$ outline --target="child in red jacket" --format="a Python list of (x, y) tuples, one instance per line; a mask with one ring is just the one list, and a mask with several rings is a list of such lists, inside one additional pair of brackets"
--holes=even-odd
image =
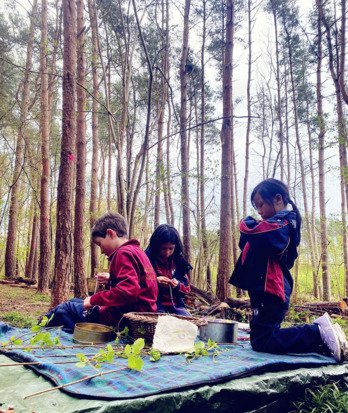
[(102, 253), (108, 256), (110, 264), (109, 273), (97, 274), (98, 282), (106, 284), (106, 289), (83, 299), (73, 299), (57, 306), (47, 316), (55, 315), (48, 325), (62, 325), (66, 331), (72, 331), (76, 322), (95, 322), (116, 327), (124, 314), (131, 311), (154, 312), (158, 309), (156, 304), (158, 293), (158, 288), (156, 275), (148, 258), (135, 239), (127, 240), (127, 225), (125, 220), (120, 214), (109, 212), (97, 220), (92, 230), (92, 239), (100, 248)]

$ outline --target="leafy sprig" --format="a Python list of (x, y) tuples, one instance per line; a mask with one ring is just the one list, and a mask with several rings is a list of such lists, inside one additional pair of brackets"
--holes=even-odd
[(215, 342), (210, 339), (208, 339), (207, 343), (205, 343), (201, 341), (199, 341), (194, 344), (194, 348), (192, 352), (185, 353), (186, 360), (187, 362), (191, 362), (193, 360), (203, 356), (211, 356), (213, 357), (213, 361), (215, 361), (215, 357), (218, 356), (219, 352), (219, 348), (216, 342)]

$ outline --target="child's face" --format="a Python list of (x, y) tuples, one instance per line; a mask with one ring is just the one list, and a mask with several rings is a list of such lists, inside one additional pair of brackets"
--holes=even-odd
[(93, 238), (93, 242), (100, 247), (101, 251), (101, 253), (107, 256), (110, 256), (115, 250), (117, 248), (121, 245), (122, 245), (122, 239), (117, 236), (116, 232), (108, 228), (105, 238), (98, 236)]
[(175, 248), (175, 244), (174, 244), (170, 242), (166, 242), (168, 243), (163, 243), (160, 245), (159, 254), (159, 258), (164, 261), (166, 261), (170, 258), (169, 257), (173, 255)]
[(257, 211), (263, 220), (270, 218), (276, 214), (278, 212), (284, 209), (285, 207), (282, 197), (279, 193), (274, 197), (273, 202), (272, 204), (267, 201), (264, 200), (259, 193), (256, 193), (253, 199), (254, 204)]

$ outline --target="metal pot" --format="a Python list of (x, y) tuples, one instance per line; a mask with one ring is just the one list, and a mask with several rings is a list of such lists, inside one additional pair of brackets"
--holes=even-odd
[(199, 337), (204, 340), (210, 339), (218, 343), (236, 343), (237, 341), (238, 322), (230, 320), (224, 319), (217, 319), (213, 320), (208, 320), (208, 324), (200, 327), (199, 330)]
[(116, 338), (116, 334), (112, 328), (107, 326), (95, 323), (76, 323), (74, 328), (73, 339), (76, 342), (84, 344), (90, 344), (105, 343), (113, 340)]

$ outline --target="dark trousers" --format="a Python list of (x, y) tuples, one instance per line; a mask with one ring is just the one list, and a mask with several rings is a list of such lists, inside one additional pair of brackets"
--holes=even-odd
[(322, 342), (320, 335), (318, 324), (308, 324), (286, 328), (280, 328), (282, 322), (289, 307), (290, 289), (286, 284), (286, 301), (284, 302), (276, 296), (261, 292), (253, 292), (249, 291), (250, 301), (253, 313), (250, 325), (250, 338), (252, 347), (254, 351), (273, 353), (275, 354), (296, 353), (321, 352)]
[(74, 298), (59, 305), (47, 313), (46, 315), (49, 319), (53, 314), (52, 320), (46, 326), (63, 326), (63, 330), (72, 333), (74, 329), (75, 324), (79, 322), (99, 322), (99, 307), (94, 307), (89, 310), (84, 310), (83, 305), (83, 299), (78, 298)]

